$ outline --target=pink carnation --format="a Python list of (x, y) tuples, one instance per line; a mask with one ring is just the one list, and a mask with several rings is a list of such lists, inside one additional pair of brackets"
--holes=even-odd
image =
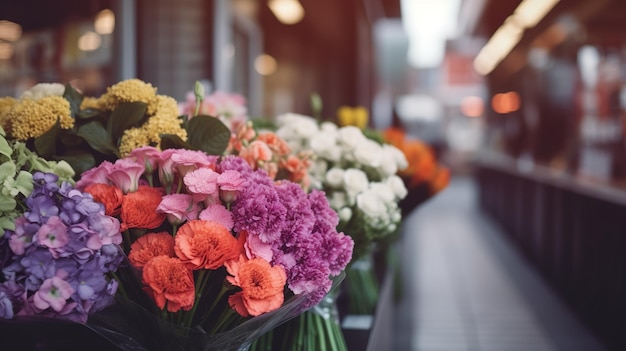
[(211, 204), (207, 208), (200, 212), (199, 217), (201, 220), (217, 222), (225, 227), (229, 230), (232, 230), (234, 224), (231, 211), (229, 211), (223, 206), (219, 204)]
[(110, 161), (103, 161), (100, 165), (94, 168), (87, 170), (81, 174), (81, 178), (76, 184), (76, 188), (83, 191), (85, 187), (91, 184), (110, 184), (108, 176), (113, 165)]
[(220, 196), (225, 203), (230, 203), (236, 200), (240, 191), (242, 190), (245, 184), (245, 180), (244, 180), (239, 172), (232, 170), (226, 170), (217, 177), (217, 183), (220, 189)]
[(145, 164), (134, 161), (135, 160), (124, 158), (126, 159), (118, 159), (109, 170), (108, 178), (110, 182), (120, 188), (124, 194), (136, 191), (138, 187), (140, 178), (145, 170)]
[(133, 150), (129, 153), (128, 158), (134, 158), (138, 162), (144, 164), (147, 173), (150, 173), (156, 169), (158, 165), (158, 161), (160, 156), (161, 151), (154, 147), (150, 146), (143, 146)]
[(207, 196), (215, 194), (218, 190), (217, 182), (219, 174), (211, 169), (209, 168), (200, 168), (195, 170), (191, 171), (185, 175), (183, 179), (186, 186), (190, 193), (199, 195), (203, 195)]
[(165, 195), (157, 208), (157, 212), (166, 214), (169, 222), (173, 224), (179, 224), (185, 221), (196, 219), (199, 209), (192, 196), (188, 194), (171, 194), (169, 195)]

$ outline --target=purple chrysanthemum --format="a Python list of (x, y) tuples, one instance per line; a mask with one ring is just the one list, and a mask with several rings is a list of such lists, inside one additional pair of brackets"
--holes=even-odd
[(234, 228), (236, 232), (247, 231), (249, 235), (258, 235), (262, 242), (269, 243), (279, 239), (283, 228), (287, 211), (281, 202), (276, 190), (273, 185), (267, 185), (260, 183), (249, 182), (248, 186), (244, 188), (237, 200), (232, 205), (232, 211), (234, 215)]

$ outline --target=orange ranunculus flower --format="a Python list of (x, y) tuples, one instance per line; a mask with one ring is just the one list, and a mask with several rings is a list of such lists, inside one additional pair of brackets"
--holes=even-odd
[(116, 186), (108, 184), (99, 183), (95, 183), (87, 186), (84, 190), (92, 195), (95, 201), (102, 203), (105, 207), (105, 211), (106, 215), (111, 216), (115, 216), (119, 214), (124, 194), (121, 189)]
[(164, 309), (166, 304), (168, 312), (176, 312), (182, 309), (186, 311), (190, 310), (194, 304), (195, 294), (195, 289), (192, 271), (187, 268), (179, 259), (162, 255), (153, 258), (146, 263), (143, 269), (143, 282), (149, 287), (149, 291), (160, 309)]
[(138, 268), (142, 268), (148, 261), (157, 256), (164, 255), (170, 257), (174, 257), (174, 238), (168, 232), (159, 232), (157, 233), (149, 233), (142, 236), (132, 243), (128, 257), (132, 265)]
[(402, 145), (403, 145), (406, 138), (406, 134), (403, 129), (395, 127), (390, 127), (383, 131), (383, 139), (390, 144), (402, 149)]
[(411, 180), (409, 186), (416, 186), (431, 179), (436, 169), (436, 161), (432, 151), (428, 145), (416, 140), (404, 143), (402, 150), (409, 164), (407, 168), (398, 172), (401, 177), (410, 178)]
[(234, 285), (241, 287), (242, 291), (235, 293), (229, 297), (229, 305), (243, 317), (251, 316), (257, 316), (274, 310), (280, 307), (284, 301), (283, 289), (286, 282), (286, 275), (285, 271), (282, 267), (277, 265), (272, 267), (269, 262), (261, 258), (255, 258), (248, 260), (245, 256), (241, 255), (238, 260), (232, 260), (226, 263), (227, 272), (233, 276), (227, 277), (228, 281)]
[(120, 215), (121, 219), (121, 231), (131, 228), (139, 228), (152, 229), (156, 228), (162, 224), (166, 217), (166, 213), (158, 213), (157, 208), (165, 194), (162, 188), (155, 188), (148, 186), (140, 185), (136, 191), (125, 195), (122, 202)]
[(239, 156), (245, 160), (251, 167), (256, 168), (260, 160), (261, 161), (266, 162), (271, 160), (273, 155), (271, 150), (267, 144), (259, 140), (255, 140), (249, 144), (245, 147), (241, 148)]
[(450, 176), (450, 172), (448, 168), (441, 166), (437, 171), (435, 176), (431, 182), (430, 187), (432, 194), (435, 194), (444, 189), (449, 184)]
[(204, 268), (205, 269), (216, 269), (222, 266), (226, 261), (237, 258), (239, 251), (237, 240), (226, 227), (216, 222), (201, 220), (192, 220), (187, 222), (178, 229), (175, 238), (175, 244), (174, 248), (176, 256), (189, 268), (193, 270)]
[(278, 154), (278, 155), (283, 156), (288, 155), (291, 151), (291, 149), (285, 141), (272, 132), (265, 132), (258, 135), (257, 139), (267, 144), (269, 148)]
[(294, 155), (289, 155), (286, 160), (281, 160), (281, 166), (285, 168), (289, 172), (288, 179), (293, 182), (300, 183), (308, 175), (307, 168), (307, 162), (299, 158)]

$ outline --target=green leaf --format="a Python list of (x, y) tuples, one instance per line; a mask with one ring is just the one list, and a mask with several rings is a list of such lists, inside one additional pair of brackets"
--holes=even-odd
[(83, 95), (76, 91), (69, 83), (65, 85), (65, 89), (63, 97), (70, 103), (71, 116), (74, 118), (79, 111), (83, 99)]
[(6, 196), (0, 196), (0, 212), (9, 212), (15, 210), (17, 203), (13, 198)]
[(123, 134), (125, 130), (139, 126), (144, 122), (147, 117), (146, 114), (147, 105), (142, 102), (123, 102), (112, 112), (108, 120), (107, 129), (113, 142), (117, 143)]
[(196, 149), (177, 135), (171, 134), (161, 134), (160, 136), (161, 140), (160, 147), (162, 150), (169, 149), (188, 149), (192, 150)]
[(58, 120), (57, 119), (57, 123), (49, 130), (34, 140), (35, 151), (36, 151), (38, 155), (44, 158), (49, 158), (57, 152), (56, 142), (58, 138), (60, 127)]
[(4, 155), (10, 159), (13, 152), (13, 150), (6, 139), (4, 137), (0, 137), (0, 155)]
[(14, 177), (17, 169), (15, 163), (11, 162), (7, 162), (0, 164), (0, 183), (6, 182), (4, 181), (11, 178), (11, 181)]
[(231, 134), (229, 128), (218, 119), (210, 116), (202, 115), (198, 115), (189, 120), (187, 131), (188, 135), (188, 143), (196, 149), (201, 150), (211, 155), (221, 155), (227, 148)]
[(97, 109), (89, 108), (87, 109), (81, 110), (76, 113), (76, 118), (87, 120), (90, 119), (100, 116), (103, 112)]
[(5, 231), (1, 229), (6, 229), (14, 231), (15, 229), (14, 218), (1, 216), (3, 217), (0, 217), (0, 238), (5, 234)]
[(71, 151), (66, 154), (58, 156), (54, 156), (53, 159), (57, 161), (63, 160), (70, 164), (75, 171), (78, 179), (80, 175), (85, 171), (92, 168), (96, 166), (96, 161), (93, 155), (89, 152), (85, 151), (75, 150), (76, 151)]
[(117, 149), (114, 145), (109, 134), (105, 128), (98, 122), (93, 121), (81, 126), (78, 130), (77, 135), (81, 137), (95, 150), (103, 154), (108, 155), (117, 155)]
[(273, 120), (266, 118), (254, 118), (256, 119), (251, 119), (253, 126), (254, 129), (258, 131), (261, 130), (268, 130), (275, 131), (278, 129), (276, 124)]
[(24, 171), (20, 171), (17, 177), (16, 177), (14, 185), (22, 195), (27, 196), (33, 191), (33, 187), (34, 187), (32, 179), (32, 174), (28, 172)]
[(67, 130), (61, 129), (59, 131), (59, 135), (56, 139), (63, 145), (60, 145), (66, 149), (78, 149), (87, 147), (85, 140), (77, 136), (77, 130)]

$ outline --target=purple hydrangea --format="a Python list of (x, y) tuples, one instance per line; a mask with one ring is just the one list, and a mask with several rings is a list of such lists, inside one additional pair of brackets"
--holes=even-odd
[(23, 304), (21, 298), (24, 292), (24, 288), (11, 279), (0, 284), (0, 318), (9, 319), (13, 318), (15, 311), (20, 309)]
[(26, 200), (27, 211), (15, 221), (16, 231), (7, 231), (5, 240), (10, 249), (8, 260), (4, 259), (0, 263), (5, 282), (0, 285), (0, 318), (10, 318), (14, 315), (41, 315), (66, 318), (80, 322), (86, 322), (88, 315), (111, 304), (117, 288), (117, 282), (109, 278), (108, 273), (116, 270), (124, 256), (117, 245), (122, 241), (118, 219), (105, 215), (103, 205), (94, 201), (92, 196), (76, 189), (70, 183), (64, 182), (59, 185), (57, 175), (38, 173), (33, 174), (34, 190)]

